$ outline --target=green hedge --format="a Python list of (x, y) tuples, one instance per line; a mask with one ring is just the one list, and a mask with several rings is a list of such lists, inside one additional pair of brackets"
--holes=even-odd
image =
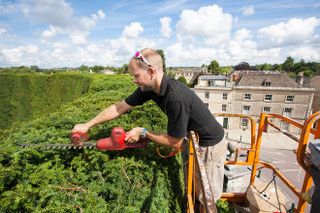
[(24, 74), (4, 73), (0, 73), (0, 129), (8, 128), (13, 122), (30, 120), (46, 113), (50, 113), (56, 110), (65, 103), (72, 101), (76, 99), (88, 91), (91, 79), (88, 77), (72, 74), (56, 74), (52, 75), (36, 74)]
[[(74, 124), (86, 121), (111, 104), (124, 98), (136, 88), (127, 75), (117, 75), (113, 76), (97, 75), (65, 76), (61, 75), (54, 78), (47, 77), (47, 86), (58, 77), (62, 81), (59, 88), (54, 85), (54, 91), (63, 91), (62, 87), (80, 90), (68, 93), (81, 95), (85, 91), (80, 79), (90, 79), (91, 84), (87, 93), (74, 101), (66, 104), (53, 113), (44, 115), (27, 122), (14, 123), (11, 128), (0, 132), (0, 212), (156, 212), (182, 212), (183, 178), (180, 156), (163, 160), (156, 154), (153, 142), (146, 149), (138, 149), (102, 152), (95, 150), (40, 150), (32, 148), (22, 149), (17, 145), (24, 143), (70, 143), (68, 135)], [(160, 132), (166, 130), (166, 116), (152, 103), (148, 103), (143, 106), (138, 107), (119, 118), (115, 120), (93, 128), (90, 132), (91, 140), (109, 136), (112, 127), (121, 126), (128, 130), (136, 126), (141, 126)], [(32, 83), (43, 77), (25, 75), (17, 78), (29, 87), (39, 84)], [(43, 83), (36, 87), (51, 92)], [(59, 98), (49, 98), (42, 96), (48, 100), (56, 100)], [(29, 102), (35, 104), (35, 100), (44, 101), (39, 98)], [(18, 91), (23, 91), (22, 86)], [(13, 77), (7, 74), (7, 78)], [(33, 113), (31, 107), (29, 113)], [(71, 80), (74, 76), (75, 80)]]

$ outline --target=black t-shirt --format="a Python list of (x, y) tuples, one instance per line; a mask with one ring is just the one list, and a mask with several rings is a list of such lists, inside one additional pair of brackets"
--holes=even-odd
[(164, 75), (161, 84), (159, 95), (152, 91), (142, 92), (139, 87), (135, 92), (125, 99), (125, 101), (128, 105), (133, 106), (141, 105), (148, 100), (153, 100), (167, 116), (168, 118), (167, 134), (173, 137), (185, 137), (190, 130), (194, 131), (198, 133), (201, 146), (210, 146), (222, 141), (224, 134), (224, 130), (198, 96), (189, 88), (181, 82)]

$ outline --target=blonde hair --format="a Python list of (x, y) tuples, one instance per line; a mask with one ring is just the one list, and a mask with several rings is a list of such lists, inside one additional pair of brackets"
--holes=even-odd
[[(161, 56), (156, 50), (149, 48), (145, 48), (140, 51), (141, 53), (147, 60), (151, 65), (151, 66), (159, 72), (163, 72), (163, 61)], [(140, 60), (135, 58), (136, 57), (132, 57), (129, 63), (129, 70), (133, 69), (132, 68), (132, 62), (135, 61), (139, 66), (140, 67), (146, 69), (148, 68), (148, 65), (147, 65)]]

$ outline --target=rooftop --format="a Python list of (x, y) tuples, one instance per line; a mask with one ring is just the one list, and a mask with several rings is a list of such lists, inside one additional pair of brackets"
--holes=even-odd
[(202, 80), (228, 80), (228, 77), (223, 75), (203, 75), (199, 77), (201, 81)]
[(300, 85), (292, 79), (287, 76), (286, 74), (282, 73), (267, 73), (269, 74), (263, 73), (250, 73), (243, 75), (242, 75), (236, 83), (236, 86), (254, 86), (259, 87), (263, 86), (272, 87), (289, 87), (298, 88), (302, 86)]

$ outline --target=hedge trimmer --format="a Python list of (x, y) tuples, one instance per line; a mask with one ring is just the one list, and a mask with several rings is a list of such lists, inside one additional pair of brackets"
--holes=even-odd
[(95, 148), (102, 151), (111, 150), (123, 150), (129, 148), (145, 148), (148, 142), (146, 141), (140, 141), (136, 143), (126, 143), (125, 140), (126, 134), (123, 128), (119, 127), (116, 127), (112, 129), (110, 137), (100, 139), (96, 141), (87, 141), (89, 138), (88, 134), (79, 132), (71, 133), (70, 138), (72, 142), (73, 143), (67, 144), (21, 144), (22, 147), (38, 147), (44, 149), (76, 149), (91, 148)]
[[(129, 148), (145, 148), (149, 142), (146, 140), (141, 140), (136, 143), (126, 143), (125, 140), (126, 134), (123, 128), (119, 127), (116, 127), (112, 129), (110, 137), (100, 139), (96, 141), (87, 141), (89, 138), (88, 134), (79, 132), (71, 133), (70, 138), (73, 143), (67, 144), (21, 144), (20, 146), (27, 148), (28, 147), (32, 147), (44, 149), (91, 149), (95, 148), (102, 151), (113, 150), (123, 150)], [(160, 154), (159, 147), (157, 149), (159, 156), (163, 158), (172, 157), (179, 153), (182, 149), (175, 149), (168, 154), (169, 155), (164, 156)]]

